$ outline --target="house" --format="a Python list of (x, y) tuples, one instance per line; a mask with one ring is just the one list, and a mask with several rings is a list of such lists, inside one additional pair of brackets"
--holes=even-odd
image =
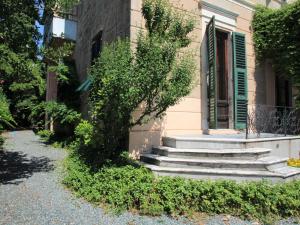
[[(295, 134), (300, 131), (298, 125), (292, 129), (288, 127), (272, 127), (274, 120), (269, 120), (274, 113), (286, 112), (291, 113), (294, 102), (293, 98), (295, 91), (291, 82), (280, 76), (275, 75), (271, 63), (266, 60), (265, 64), (257, 65), (252, 38), (251, 22), (256, 4), (261, 4), (273, 8), (279, 8), (288, 3), (282, 0), (170, 0), (178, 10), (183, 10), (196, 17), (196, 27), (192, 34), (193, 43), (189, 47), (197, 52), (195, 59), (197, 66), (197, 84), (192, 92), (177, 105), (168, 109), (165, 117), (142, 126), (135, 127), (130, 131), (129, 140), (129, 149), (132, 155), (139, 157), (141, 153), (149, 151), (155, 146), (161, 146), (163, 136), (163, 144), (172, 147), (192, 148), (193, 143), (200, 141), (208, 143), (207, 137), (217, 137), (212, 142), (221, 143), (220, 146), (213, 145), (216, 149), (235, 148), (229, 140), (235, 140), (238, 146), (242, 146), (246, 148), (265, 147), (272, 149), (272, 155), (283, 157), (299, 157), (300, 138), (292, 136), (285, 136), (290, 133)], [(80, 80), (84, 82), (87, 76), (87, 71), (93, 59), (98, 56), (104, 43), (109, 43), (120, 37), (129, 37), (134, 47), (139, 30), (144, 29), (144, 21), (141, 14), (142, 0), (82, 0), (76, 8), (76, 36), (74, 40), (76, 44), (74, 56)], [(256, 133), (270, 133), (283, 134), (279, 137), (267, 136), (261, 139), (244, 139), (245, 130)], [(82, 111), (87, 112), (86, 94), (82, 95)], [(148, 162), (157, 162), (157, 157), (142, 156)], [(247, 123), (247, 115), (253, 115), (255, 123)], [(200, 143), (200, 147), (195, 144), (194, 148), (200, 148), (204, 146), (210, 148), (211, 144)], [(71, 29), (72, 25), (67, 25), (67, 19), (59, 18), (64, 21), (64, 28)], [(270, 121), (262, 129), (261, 125), (266, 120)], [(258, 111), (261, 115), (265, 114), (265, 118), (257, 117)], [(267, 153), (259, 150), (257, 155)], [(166, 154), (166, 149), (159, 150)], [(228, 141), (222, 142), (225, 137)]]

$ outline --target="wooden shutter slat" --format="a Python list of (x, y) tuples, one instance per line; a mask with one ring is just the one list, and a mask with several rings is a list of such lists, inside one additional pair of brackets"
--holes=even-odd
[(213, 16), (209, 23), (207, 25), (207, 46), (208, 58), (208, 62), (209, 90), (209, 127), (213, 129), (217, 129), (217, 92), (216, 94), (217, 88), (216, 63), (216, 38), (215, 21), (215, 17)]
[(246, 48), (246, 44), (245, 35), (240, 33), (234, 32), (233, 35), (233, 64), (234, 86), (234, 111), (235, 129), (245, 129), (247, 121), (247, 114), (248, 108), (247, 110), (248, 98), (247, 69)]

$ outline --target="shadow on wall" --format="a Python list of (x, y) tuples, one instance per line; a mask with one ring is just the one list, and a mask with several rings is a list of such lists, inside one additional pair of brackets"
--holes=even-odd
[(129, 147), (129, 151), (131, 156), (136, 159), (139, 159), (140, 155), (141, 154), (145, 152), (151, 151), (152, 147), (161, 145), (161, 139), (164, 134), (165, 128), (165, 122), (166, 118), (161, 118), (163, 119), (157, 119), (149, 121), (148, 123), (141, 126), (137, 126), (133, 128), (130, 132)]
[(0, 185), (2, 184), (6, 185), (7, 184), (13, 184), (18, 185), (24, 181), (20, 179), (27, 179), (35, 173), (42, 172), (47, 172), (51, 171), (55, 168), (51, 163), (50, 159), (46, 157), (36, 157), (28, 158), (27, 155), (21, 152), (12, 152), (4, 151), (0, 150)]

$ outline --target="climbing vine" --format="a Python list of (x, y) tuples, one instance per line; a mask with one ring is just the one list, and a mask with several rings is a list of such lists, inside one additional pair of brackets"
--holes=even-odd
[(261, 6), (257, 7), (253, 18), (252, 25), (254, 33), (253, 38), (255, 46), (256, 55), (258, 62), (262, 62), (266, 59), (271, 59), (274, 70), (278, 75), (284, 75), (292, 79), (294, 84), (300, 88), (300, 14), (300, 0), (298, 0), (293, 3), (286, 5), (280, 9), (272, 9)]

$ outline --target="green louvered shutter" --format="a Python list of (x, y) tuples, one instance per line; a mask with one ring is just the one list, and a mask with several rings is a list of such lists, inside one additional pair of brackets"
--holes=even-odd
[(216, 129), (217, 127), (217, 88), (216, 63), (216, 36), (215, 23), (215, 19), (214, 15), (209, 23), (208, 22), (207, 29), (207, 37), (208, 59), (208, 67), (209, 85), (209, 89), (208, 87), (209, 93), (208, 92), (209, 99), (209, 127), (212, 129)]
[(244, 34), (233, 32), (233, 63), (234, 85), (234, 109), (235, 125), (235, 129), (245, 129), (247, 121), (247, 103), (248, 99), (247, 76), (246, 43), (245, 35)]

